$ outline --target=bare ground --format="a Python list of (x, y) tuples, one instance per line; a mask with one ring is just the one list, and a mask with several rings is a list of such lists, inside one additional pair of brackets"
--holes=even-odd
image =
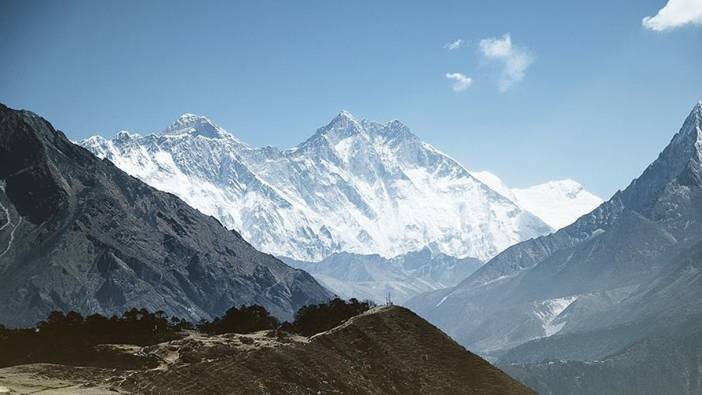
[(387, 394), (533, 394), (533, 392), (481, 358), (467, 351), (439, 330), (407, 309), (392, 306), (375, 308), (329, 331), (307, 338), (274, 331), (260, 332), (247, 335), (231, 334), (212, 336), (193, 333), (182, 339), (148, 347), (110, 346), (114, 353), (129, 353), (159, 358), (161, 362), (158, 367), (148, 370), (131, 370), (80, 368), (56, 365), (28, 365), (0, 370), (0, 392), (3, 386), (17, 393), (30, 393), (31, 389), (58, 391), (53, 394), (78, 393), (82, 394), (125, 393), (171, 394)]

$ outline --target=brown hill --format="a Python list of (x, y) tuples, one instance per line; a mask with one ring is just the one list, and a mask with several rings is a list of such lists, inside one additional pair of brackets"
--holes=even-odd
[[(201, 334), (192, 334), (183, 339), (141, 349), (116, 347), (114, 352), (128, 352), (163, 361), (158, 368), (142, 371), (68, 368), (54, 365), (35, 365), (33, 370), (25, 368), (25, 372), (82, 386), (93, 391), (100, 387), (124, 392), (209, 394), (230, 393), (261, 394), (306, 394), (329, 393), (358, 394), (535, 394), (533, 392), (481, 358), (467, 351), (435, 327), (405, 308), (393, 306), (375, 308), (329, 331), (307, 338), (272, 331), (246, 335), (233, 334), (207, 337)], [(13, 386), (0, 378), (0, 386)], [(0, 370), (0, 376), (8, 376), (6, 371)]]

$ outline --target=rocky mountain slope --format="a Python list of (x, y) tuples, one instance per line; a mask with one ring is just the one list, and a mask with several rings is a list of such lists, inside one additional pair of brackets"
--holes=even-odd
[(579, 361), (551, 361), (529, 364), (513, 364), (500, 366), (508, 373), (543, 394), (589, 395), (587, 394), (619, 395), (698, 394), (702, 391), (702, 332), (680, 337), (660, 336), (643, 339), (598, 361), (585, 362)]
[(487, 171), (471, 172), (471, 174), (494, 190), (507, 197), (524, 209), (534, 214), (555, 229), (560, 229), (572, 223), (581, 216), (593, 210), (602, 203), (602, 199), (586, 190), (583, 186), (574, 180), (568, 179), (551, 181), (525, 188), (510, 188), (497, 176)]
[(243, 335), (232, 334), (210, 337), (192, 335), (184, 339), (142, 349), (115, 348), (116, 352), (129, 352), (147, 357), (155, 356), (163, 362), (158, 368), (150, 370), (133, 370), (81, 368), (58, 366), (34, 365), (0, 370), (0, 385), (10, 388), (28, 382), (27, 377), (36, 377), (47, 384), (60, 380), (67, 386), (85, 391), (122, 391), (138, 393), (163, 393), (216, 394), (224, 393), (299, 394), (333, 393), (362, 394), (533, 394), (535, 393), (479, 357), (467, 351), (436, 328), (404, 308), (392, 306), (377, 308), (358, 316), (331, 330), (308, 338), (272, 332)]
[(284, 259), (286, 263), (293, 267), (305, 270), (326, 287), (343, 298), (356, 298), (360, 300), (371, 300), (379, 304), (384, 303), (388, 295), (394, 303), (402, 304), (408, 299), (420, 293), (451, 287), (466, 278), (481, 266), (482, 262), (473, 258), (455, 258), (439, 252), (435, 252), (428, 248), (387, 259), (377, 255), (363, 255), (347, 253), (336, 253), (319, 262), (308, 262)]
[(0, 260), (0, 323), (11, 326), (33, 324), (53, 310), (77, 310), (85, 314), (96, 312), (108, 315), (121, 313), (129, 307), (143, 307), (194, 320), (220, 314), (233, 305), (258, 303), (281, 318), (289, 318), (301, 306), (327, 299), (331, 295), (305, 272), (291, 268), (272, 256), (258, 252), (237, 233), (226, 229), (216, 220), (190, 207), (175, 196), (155, 189), (121, 171), (109, 161), (100, 160), (83, 148), (73, 144), (45, 120), (30, 112), (12, 110), (0, 104)]
[(699, 263), (702, 237), (702, 103), (698, 103), (670, 143), (640, 177), (595, 210), (554, 234), (515, 245), (494, 258), (456, 287), (419, 296), (407, 303), (468, 347), (507, 363), (529, 363), (552, 359), (595, 361), (621, 350), (639, 340), (655, 336), (686, 336), (702, 311)]
[(251, 148), (203, 117), (186, 114), (161, 133), (142, 136), (122, 131), (110, 140), (95, 135), (79, 143), (100, 157), (108, 159), (128, 173), (159, 189), (175, 194), (204, 213), (217, 217), (228, 228), (241, 229), (242, 235), (258, 249), (280, 256), (307, 261), (318, 261), (339, 252), (392, 257), (433, 245), (441, 252), (456, 257), (471, 257), (486, 260), (514, 243), (549, 233), (552, 229), (541, 220), (475, 178), (457, 162), (421, 140), (399, 121), (380, 123), (358, 119), (347, 112), (343, 112), (301, 144), (286, 151), (271, 147)]

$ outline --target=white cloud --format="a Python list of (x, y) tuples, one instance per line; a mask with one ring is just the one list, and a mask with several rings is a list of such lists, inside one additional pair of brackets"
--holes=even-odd
[(462, 39), (458, 39), (458, 40), (452, 42), (446, 43), (443, 47), (449, 51), (452, 51), (458, 49), (464, 45), (465, 43)]
[(454, 81), (452, 85), (452, 89), (456, 92), (462, 92), (468, 89), (472, 84), (472, 78), (468, 77), (461, 73), (455, 72), (457, 73), (449, 73), (445, 74), (445, 77)]
[(513, 45), (510, 34), (508, 33), (501, 38), (488, 38), (480, 40), (479, 45), (481, 52), (486, 59), (493, 61), (499, 61), (502, 65), (502, 69), (498, 84), (499, 89), (503, 92), (507, 90), (514, 84), (520, 81), (525, 77), (526, 71), (533, 61), (533, 57), (528, 53), (526, 49)]
[(655, 31), (662, 31), (684, 26), (689, 24), (702, 25), (702, 0), (668, 0), (664, 7), (658, 11), (656, 15), (652, 17), (648, 16), (642, 19), (642, 25), (646, 28)]

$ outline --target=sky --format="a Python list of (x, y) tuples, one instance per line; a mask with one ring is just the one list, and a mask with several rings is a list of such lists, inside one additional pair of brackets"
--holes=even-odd
[(556, 1), (293, 1), (182, 2), (178, 1), (0, 1), (0, 101), (10, 107), (28, 109), (42, 115), (75, 141), (95, 134), (110, 136), (121, 130), (146, 133), (162, 130), (184, 112), (205, 115), (250, 145), (288, 148), (300, 143), (344, 109), (358, 117), (379, 121), (400, 119), (415, 133), (471, 170), (489, 170), (514, 187), (524, 187), (553, 179), (572, 178), (605, 199), (639, 175), (667, 144), (695, 103), (702, 99), (702, 0)]

